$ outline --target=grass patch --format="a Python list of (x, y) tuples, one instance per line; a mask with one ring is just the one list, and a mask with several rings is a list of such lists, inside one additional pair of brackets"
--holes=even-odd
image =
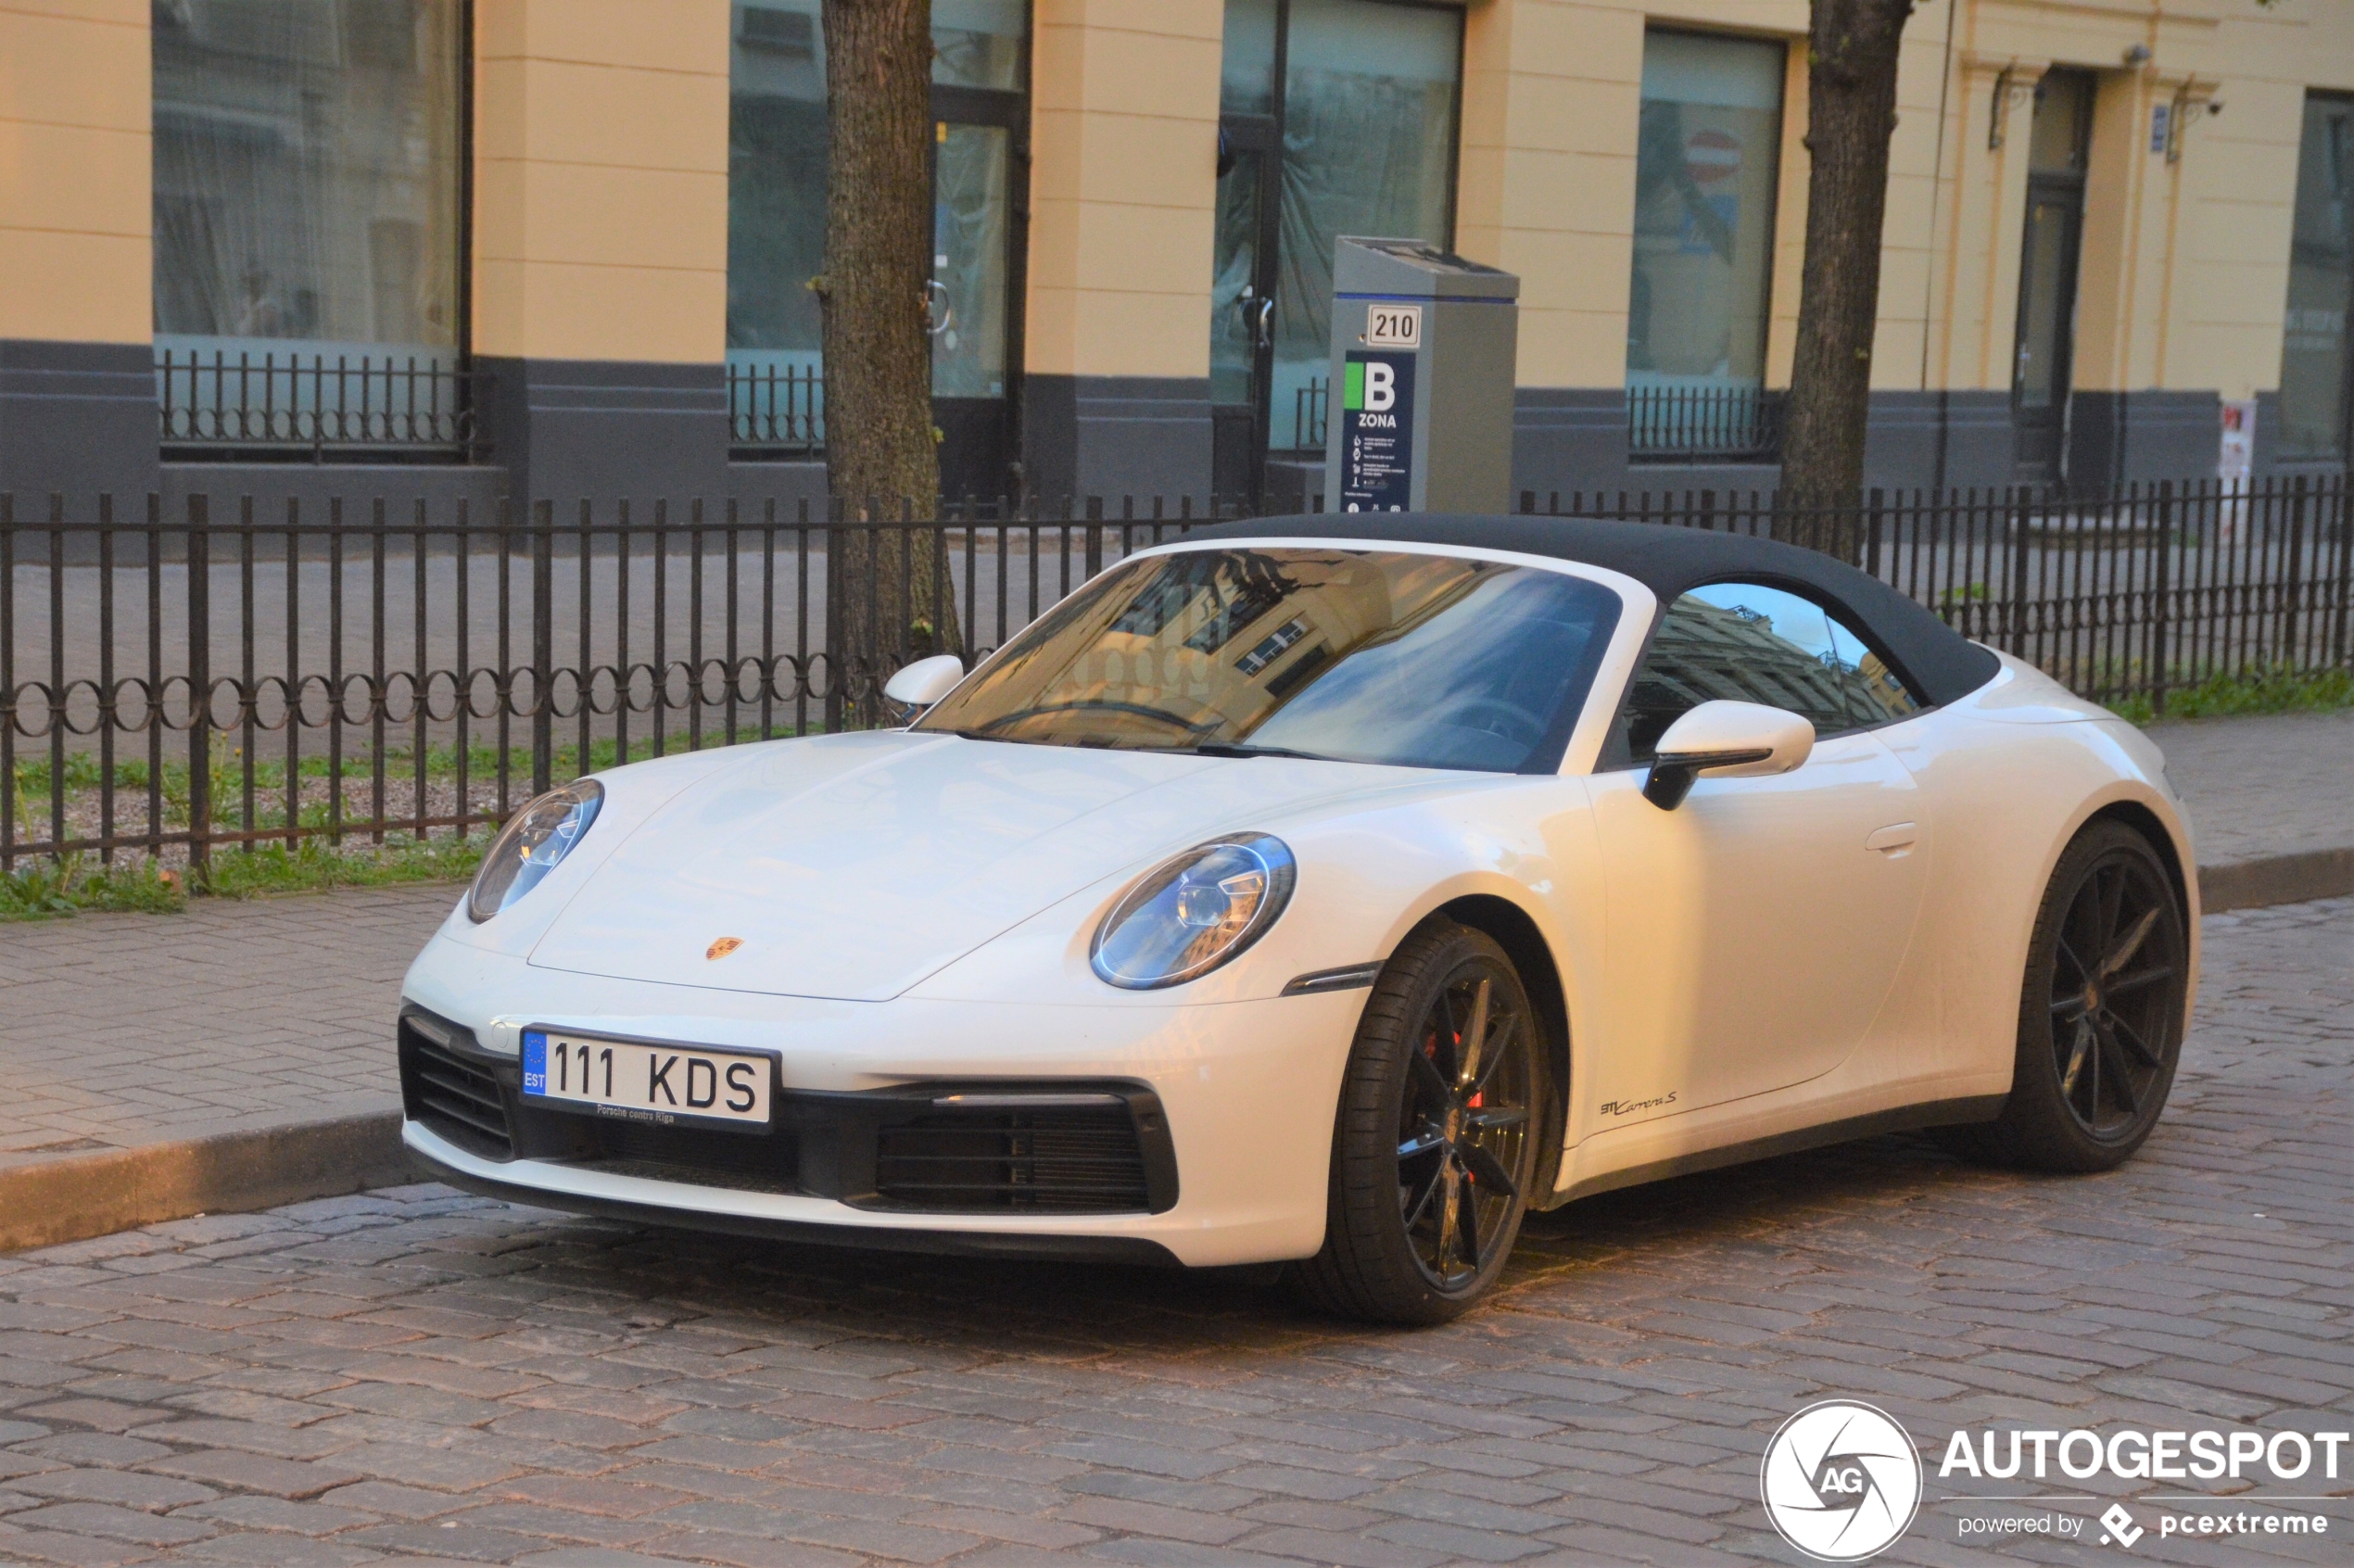
[(149, 858), (108, 866), (79, 854), (29, 864), (0, 879), (0, 920), (28, 920), (100, 912), (175, 913), (185, 910), (190, 896), (239, 899), (341, 888), (464, 881), (475, 874), (489, 836), (478, 833), (464, 841), (391, 838), (386, 844), (335, 847), (315, 838), (291, 848), (276, 842), (253, 849), (216, 848), (203, 869), (166, 868)]
[(2163, 715), (2157, 714), (2148, 697), (2139, 695), (2109, 703), (2109, 709), (2137, 725), (2239, 715), (2334, 711), (2354, 707), (2354, 670), (2339, 669), (2300, 672), (2280, 669), (2234, 675), (2219, 675), (2168, 694)]
[(185, 907), (186, 896), (183, 877), (145, 859), (133, 865), (104, 866), (77, 854), (29, 865), (0, 877), (0, 920), (37, 919), (88, 911), (171, 913)]
[(252, 851), (215, 848), (205, 869), (196, 877), (196, 891), (205, 896), (245, 898), (278, 893), (323, 891), (340, 887), (365, 887), (468, 879), (477, 869), (489, 835), (478, 832), (464, 841), (391, 838), (384, 846), (334, 848), (322, 839), (306, 839), (291, 850), (282, 843), (266, 844)]

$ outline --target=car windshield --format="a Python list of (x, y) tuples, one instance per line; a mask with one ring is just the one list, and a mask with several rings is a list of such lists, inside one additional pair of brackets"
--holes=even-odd
[(1373, 550), (1262, 547), (1185, 550), (1124, 563), (1074, 593), (1021, 633), (987, 669), (926, 714), (916, 727), (992, 740), (1218, 754), (1297, 754), (1368, 763), (1504, 772), (1555, 769), (1621, 608), (1618, 595), (1603, 585), (1551, 570), (1435, 554)]

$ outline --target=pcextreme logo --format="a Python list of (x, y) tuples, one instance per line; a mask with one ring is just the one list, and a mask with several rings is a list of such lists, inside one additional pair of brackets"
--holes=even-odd
[(1910, 1436), (1892, 1418), (1871, 1405), (1834, 1398), (1805, 1407), (1784, 1423), (1768, 1443), (1761, 1468), (1761, 1495), (1768, 1517), (1782, 1536), (1805, 1556), (1828, 1562), (1854, 1562), (1877, 1555), (1905, 1533), (1917, 1511), (1923, 1488), (1922, 1467)]

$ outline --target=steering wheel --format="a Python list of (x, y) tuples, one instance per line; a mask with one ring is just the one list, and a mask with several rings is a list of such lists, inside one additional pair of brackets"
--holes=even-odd
[[(1448, 716), (1467, 727), (1483, 728), (1503, 739), (1533, 742), (1543, 735), (1547, 727), (1546, 716), (1498, 696), (1475, 697), (1453, 708)], [(1477, 715), (1497, 714), (1502, 723), (1481, 723)]]

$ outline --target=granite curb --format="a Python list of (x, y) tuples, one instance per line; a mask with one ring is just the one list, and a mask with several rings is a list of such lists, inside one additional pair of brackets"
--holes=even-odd
[(0, 1167), (0, 1254), (49, 1246), (203, 1213), (248, 1211), (397, 1184), (414, 1178), (400, 1135), (399, 1109), (269, 1126)]

